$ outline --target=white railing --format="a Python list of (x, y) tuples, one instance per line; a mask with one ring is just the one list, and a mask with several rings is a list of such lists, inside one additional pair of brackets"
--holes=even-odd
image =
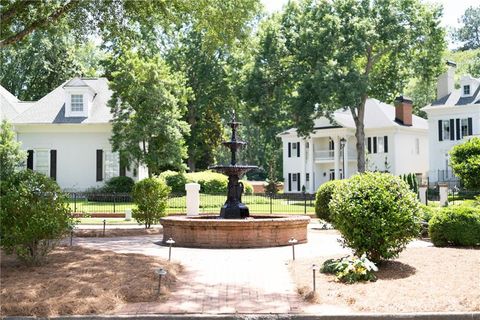
[[(333, 161), (334, 159), (334, 150), (318, 150), (320, 151), (315, 151), (314, 156), (315, 156), (315, 160), (324, 161)], [(347, 157), (348, 157), (348, 160), (356, 160), (356, 152), (354, 151), (349, 150)], [(342, 152), (339, 152), (339, 158), (341, 161), (342, 157)]]

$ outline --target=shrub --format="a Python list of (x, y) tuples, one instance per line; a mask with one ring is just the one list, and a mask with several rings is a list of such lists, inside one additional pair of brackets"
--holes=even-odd
[(244, 194), (250, 195), (253, 194), (253, 188), (252, 184), (251, 184), (247, 181), (245, 180), (241, 180), (242, 184), (243, 182), (244, 188)]
[(161, 217), (165, 216), (168, 197), (171, 190), (163, 180), (154, 178), (146, 178), (136, 183), (133, 189), (133, 199), (137, 207), (133, 209), (132, 214), (133, 218), (137, 220), (140, 224), (144, 224), (146, 228), (150, 228), (151, 225), (159, 222)]
[(411, 239), (418, 236), (420, 230), (419, 205), (415, 194), (409, 190), (408, 185), (399, 178), (386, 173), (371, 172), (355, 175), (338, 186), (337, 191), (333, 193), (329, 206), (333, 224), (341, 233), (343, 237), (343, 245), (352, 248), (356, 256), (365, 255), (371, 260), (375, 262), (396, 257)]
[(0, 226), (1, 234), (1, 246), (8, 253), (15, 253), (21, 261), (29, 265), (37, 265), (45, 262), (46, 256), (55, 246), (58, 242), (73, 226), (73, 222), (65, 197), (56, 182), (42, 174), (29, 170), (24, 170), (13, 174), (8, 180), (1, 182)]
[(106, 193), (131, 193), (134, 185), (135, 183), (133, 179), (129, 177), (125, 176), (117, 176), (119, 177), (114, 177), (108, 180), (105, 184), (105, 186), (100, 190)]
[(315, 212), (317, 217), (327, 222), (331, 222), (330, 211), (328, 206), (334, 192), (337, 188), (344, 180), (333, 180), (322, 184), (318, 189), (316, 194), (315, 201)]
[(27, 156), (26, 152), (20, 149), (20, 143), (17, 142), (15, 138), (15, 134), (11, 125), (5, 120), (3, 120), (0, 126), (0, 181), (3, 181), (9, 178), (22, 163), (26, 160)]
[(435, 246), (444, 246), (448, 245), (461, 246), (473, 246), (480, 245), (480, 210), (475, 208), (469, 207), (456, 206), (445, 208), (435, 213), (431, 219), (429, 225), (429, 233), (432, 241)]
[(180, 172), (170, 171), (166, 171), (161, 173), (159, 177), (165, 181), (166, 183), (171, 189), (173, 193), (185, 193), (185, 184), (187, 183), (187, 179), (184, 173)]
[(461, 144), (454, 146), (450, 152), (451, 165), (455, 174), (461, 179), (465, 187), (469, 189), (480, 189), (480, 138), (475, 137)]
[(374, 281), (377, 279), (374, 272), (379, 271), (375, 264), (368, 259), (364, 253), (361, 258), (355, 257), (351, 257), (353, 258), (346, 257), (339, 259), (329, 259), (324, 262), (322, 266), (320, 271), (323, 273), (335, 274), (337, 279), (342, 282), (350, 283), (354, 283), (360, 281)]

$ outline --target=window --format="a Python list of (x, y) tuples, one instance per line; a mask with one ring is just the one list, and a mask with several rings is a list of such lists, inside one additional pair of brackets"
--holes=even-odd
[(384, 151), (384, 138), (383, 136), (381, 137), (377, 137), (377, 142), (378, 146), (377, 151), (378, 149), (378, 153), (383, 153)]
[(297, 181), (297, 176), (298, 175), (294, 174), (292, 176), (292, 181), (295, 182)]
[(306, 182), (309, 182), (309, 173), (306, 173)]
[(470, 85), (464, 85), (463, 88), (463, 94), (466, 95), (470, 95)]
[(119, 156), (118, 152), (116, 152), (104, 151), (105, 161), (104, 166), (105, 164), (105, 170), (104, 168), (105, 176), (105, 180), (109, 180), (109, 179), (118, 175), (119, 169)]
[(462, 138), (469, 135), (469, 132), (468, 119), (461, 119), (461, 137), (459, 138)]
[(450, 133), (451, 129), (450, 122), (449, 120), (444, 120), (442, 121), (443, 127), (443, 140), (450, 140)]
[(83, 95), (73, 94), (71, 96), (71, 111), (74, 112), (82, 112), (83, 110)]
[(419, 138), (416, 138), (415, 143), (415, 153), (418, 154), (419, 154), (420, 149), (419, 142)]
[(295, 143), (292, 144), (292, 149), (295, 150), (297, 149), (297, 144)]
[(309, 142), (306, 142), (306, 147), (308, 150), (309, 146)]
[(35, 150), (34, 157), (35, 165), (34, 170), (47, 176), (51, 175), (50, 174), (50, 161), (49, 157), (50, 151), (48, 150)]

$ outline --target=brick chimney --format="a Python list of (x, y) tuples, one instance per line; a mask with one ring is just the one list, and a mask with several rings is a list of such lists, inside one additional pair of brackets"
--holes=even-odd
[(409, 98), (402, 96), (400, 96), (395, 99), (394, 103), (395, 107), (395, 121), (403, 125), (408, 126), (412, 126), (412, 100)]

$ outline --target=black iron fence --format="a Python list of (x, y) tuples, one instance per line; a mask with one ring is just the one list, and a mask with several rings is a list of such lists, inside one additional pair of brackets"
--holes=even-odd
[[(248, 206), (251, 214), (314, 214), (314, 209), (315, 195), (306, 193), (294, 194), (244, 194), (241, 201)], [(130, 194), (110, 193), (90, 193), (74, 192), (68, 194), (70, 210), (74, 213), (94, 216), (97, 214), (117, 214), (120, 216), (125, 214), (126, 210), (131, 210), (136, 207)], [(207, 213), (218, 214), (222, 205), (225, 203), (226, 195), (200, 194), (200, 213), (207, 214)], [(186, 194), (170, 194), (167, 203), (167, 214), (182, 214), (186, 213)]]

